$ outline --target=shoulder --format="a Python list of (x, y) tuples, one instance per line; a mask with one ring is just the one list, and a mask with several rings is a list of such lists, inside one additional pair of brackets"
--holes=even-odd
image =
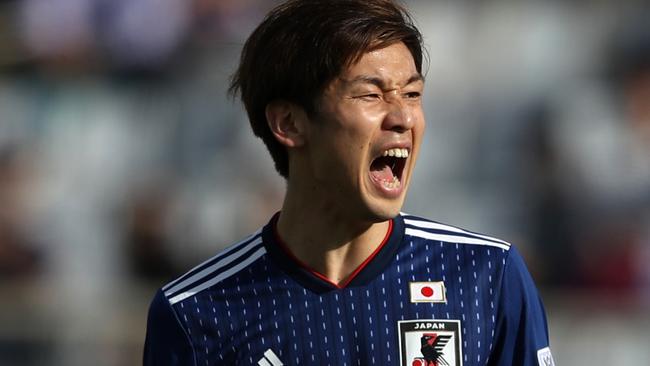
[(149, 366), (158, 365), (195, 365), (194, 349), (189, 336), (184, 328), (162, 292), (159, 289), (150, 305), (147, 321), (147, 326), (143, 358), (143, 365)]
[(172, 306), (173, 305), (187, 298), (195, 295), (209, 288), (246, 269), (267, 253), (263, 244), (262, 233), (262, 229), (259, 230), (236, 243), (227, 247), (214, 256), (198, 265), (189, 271), (162, 287), (162, 293)]
[(501, 249), (507, 252), (513, 247), (509, 242), (493, 237), (435, 221), (405, 213), (401, 213), (405, 226), (405, 235), (439, 243), (443, 245), (447, 244), (479, 246), (488, 248), (492, 247)]

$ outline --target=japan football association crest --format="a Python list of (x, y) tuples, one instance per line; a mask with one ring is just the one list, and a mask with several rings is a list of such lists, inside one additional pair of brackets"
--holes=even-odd
[(401, 366), (462, 366), (460, 320), (406, 320), (398, 322)]

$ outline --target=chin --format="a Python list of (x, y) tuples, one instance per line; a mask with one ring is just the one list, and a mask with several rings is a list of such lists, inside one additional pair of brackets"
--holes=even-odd
[(385, 202), (374, 202), (367, 205), (368, 214), (370, 221), (375, 222), (382, 222), (391, 219), (395, 217), (400, 213), (403, 203), (404, 199), (399, 199), (397, 200), (390, 200), (390, 202), (386, 202), (383, 200), (381, 200)]

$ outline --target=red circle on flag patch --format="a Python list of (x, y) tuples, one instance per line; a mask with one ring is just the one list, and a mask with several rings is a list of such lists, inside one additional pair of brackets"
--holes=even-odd
[(429, 286), (425, 286), (421, 288), (421, 294), (426, 297), (430, 297), (434, 294), (434, 290), (430, 287)]
[(417, 360), (417, 359), (413, 361), (412, 365), (415, 366), (422, 366), (424, 365), (422, 361), (421, 360)]

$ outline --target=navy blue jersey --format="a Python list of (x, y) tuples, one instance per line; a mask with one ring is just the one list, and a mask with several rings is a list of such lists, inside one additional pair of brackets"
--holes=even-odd
[(534, 284), (519, 253), (507, 242), (402, 213), (391, 221), (389, 233), (379, 247), (342, 286), (337, 286), (305, 266), (290, 254), (275, 233), (275, 217), (264, 228), (220, 253), (159, 290), (150, 307), (144, 358), (144, 365), (399, 365), (403, 366), (490, 365), (553, 365), (548, 342), (548, 332), (544, 310)]

